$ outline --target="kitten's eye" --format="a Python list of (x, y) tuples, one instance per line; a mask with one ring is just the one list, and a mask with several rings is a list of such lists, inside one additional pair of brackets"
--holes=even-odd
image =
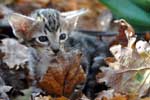
[(36, 41), (41, 44), (46, 45), (50, 42), (49, 41), (47, 37), (48, 36), (40, 36), (36, 38)]
[(40, 36), (39, 38), (38, 36), (38, 40), (41, 42), (47, 42), (48, 40), (47, 36)]
[(62, 33), (59, 37), (60, 40), (65, 40), (66, 38), (67, 37), (65, 33)]

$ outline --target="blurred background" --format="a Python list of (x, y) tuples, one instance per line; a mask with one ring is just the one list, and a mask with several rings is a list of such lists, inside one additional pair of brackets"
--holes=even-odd
[[(59, 10), (63, 12), (67, 11), (74, 10), (82, 8), (86, 8), (90, 9), (90, 12), (84, 16), (80, 18), (80, 21), (78, 23), (78, 28), (81, 29), (88, 30), (92, 30), (97, 31), (95, 30), (103, 31), (107, 30), (108, 26), (106, 24), (104, 28), (105, 21), (108, 25), (112, 18), (111, 12), (102, 4), (97, 0), (0, 0), (1, 5), (0, 10), (0, 18), (2, 19), (5, 14), (11, 12), (11, 10), (15, 12), (18, 12), (23, 14), (28, 15), (33, 11), (36, 9), (43, 8), (54, 8)], [(6, 7), (8, 8), (5, 8)]]
[(103, 0), (0, 0), (0, 26), (7, 26), (7, 22), (4, 16), (12, 12), (16, 12), (21, 13), (25, 15), (29, 15), (30, 13), (36, 9), (43, 8), (54, 8), (59, 10), (62, 12), (74, 10), (82, 8), (87, 8), (91, 11), (89, 13), (84, 16), (81, 17), (78, 22), (77, 29), (80, 30), (103, 32), (117, 32), (116, 27), (116, 25), (112, 22), (116, 19), (124, 18), (129, 24), (131, 24), (138, 33), (141, 32), (141, 33), (146, 32), (150, 30), (150, 13), (149, 15), (150, 7), (150, 0)]

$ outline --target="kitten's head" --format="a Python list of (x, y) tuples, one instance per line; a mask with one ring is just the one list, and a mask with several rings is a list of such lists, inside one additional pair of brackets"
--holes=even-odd
[(75, 27), (79, 16), (85, 13), (87, 11), (85, 10), (81, 10), (73, 11), (69, 12), (61, 13), (59, 11), (52, 9), (41, 9), (36, 11), (29, 17), (20, 14), (14, 13), (9, 16), (9, 22), (13, 30), (14, 35), (23, 42), (27, 44), (26, 45), (36, 48), (45, 49), (50, 48), (53, 53), (57, 53), (61, 48), (60, 48), (63, 43), (67, 40), (69, 34)]

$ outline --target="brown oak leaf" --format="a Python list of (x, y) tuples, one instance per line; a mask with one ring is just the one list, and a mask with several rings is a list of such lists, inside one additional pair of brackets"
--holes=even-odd
[(106, 58), (105, 61), (110, 66), (106, 68), (106, 67), (101, 68), (102, 72), (98, 78), (100, 83), (103, 82), (105, 82), (107, 86), (111, 87), (111, 89), (114, 89), (116, 93), (117, 92), (130, 95), (139, 95), (136, 97), (140, 97), (146, 95), (150, 86), (150, 66), (149, 68), (150, 60), (150, 43), (146, 42), (148, 41), (139, 40), (137, 41), (135, 34), (134, 36), (134, 31), (132, 27), (124, 20), (120, 19), (122, 20), (117, 20), (117, 23), (121, 23), (120, 24), (122, 28), (120, 28), (119, 33), (125, 36), (122, 38), (125, 38), (126, 44), (122, 44), (121, 36), (116, 37), (120, 39), (121, 39), (121, 41), (117, 42), (120, 44), (116, 45), (113, 45), (110, 49), (111, 52), (114, 57), (115, 58)]
[(58, 96), (63, 96), (70, 97), (73, 92), (75, 88), (78, 84), (81, 84), (85, 82), (85, 74), (81, 66), (80, 65), (81, 54), (76, 52), (69, 52), (71, 53), (66, 53), (58, 56), (52, 60), (50, 65), (49, 66), (47, 73), (44, 75), (43, 79), (39, 82), (38, 86), (48, 93), (48, 94), (52, 94)]

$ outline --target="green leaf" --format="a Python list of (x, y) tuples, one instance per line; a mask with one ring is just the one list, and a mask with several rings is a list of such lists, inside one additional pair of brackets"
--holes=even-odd
[(138, 6), (142, 8), (146, 11), (150, 11), (150, 0), (129, 0), (134, 3)]
[(144, 29), (146, 32), (146, 30), (150, 30), (150, 13), (149, 13), (143, 9), (139, 7), (133, 2), (130, 0), (98, 0), (102, 3), (108, 7), (117, 18), (122, 18), (126, 20), (133, 26), (136, 28), (138, 27), (138, 29)]

